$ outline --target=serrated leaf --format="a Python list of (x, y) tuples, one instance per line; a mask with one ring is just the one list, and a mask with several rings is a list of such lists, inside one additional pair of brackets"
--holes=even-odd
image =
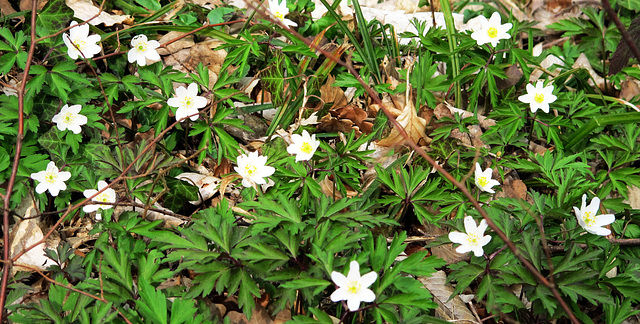
[(39, 37), (47, 36), (66, 27), (69, 22), (73, 17), (73, 10), (66, 5), (64, 0), (49, 0), (40, 12), (39, 11), (36, 17), (36, 32)]

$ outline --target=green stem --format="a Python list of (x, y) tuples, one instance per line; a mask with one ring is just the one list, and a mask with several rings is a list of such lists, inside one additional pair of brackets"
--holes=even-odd
[[(458, 55), (454, 52), (457, 45), (457, 41), (455, 35), (456, 31), (449, 0), (440, 0), (441, 5), (444, 16), (449, 46), (450, 54), (451, 59), (453, 63), (452, 77), (455, 79), (460, 71), (460, 65)], [(455, 99), (455, 106), (462, 109), (462, 99), (460, 82), (456, 80), (455, 85), (456, 94)]]

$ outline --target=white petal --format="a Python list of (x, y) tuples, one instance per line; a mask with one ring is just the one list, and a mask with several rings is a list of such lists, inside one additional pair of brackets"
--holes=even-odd
[(198, 93), (198, 87), (196, 83), (190, 83), (187, 90), (189, 95), (196, 97)]
[(470, 216), (466, 216), (464, 219), (464, 224), (465, 230), (467, 234), (476, 232), (477, 226), (475, 220)]
[(456, 248), (456, 252), (462, 254), (464, 254), (472, 250), (472, 247), (469, 245), (463, 244)]
[(350, 262), (350, 269), (348, 273), (347, 278), (349, 281), (356, 280), (360, 278), (359, 265), (359, 263), (355, 260)]
[(36, 187), (36, 189), (35, 189), (38, 194), (41, 194), (48, 190), (48, 184), (45, 182), (40, 182)]
[(488, 225), (485, 219), (482, 219), (476, 230), (476, 235), (481, 236), (483, 235), (486, 230), (488, 226)]
[(99, 209), (99, 206), (97, 205), (86, 205), (83, 207), (83, 211), (86, 213), (90, 213), (95, 211)]
[(85, 198), (88, 198), (96, 194), (99, 191), (92, 189), (88, 189), (83, 191), (83, 194)]
[(360, 302), (361, 301), (353, 296), (348, 299), (347, 300), (347, 306), (350, 311), (355, 311), (359, 308)]
[(364, 275), (360, 278), (360, 282), (363, 288), (369, 287), (370, 286), (376, 281), (377, 277), (377, 273), (373, 271), (370, 272)]
[(482, 257), (484, 253), (482, 246), (478, 246), (480, 245), (477, 246), (472, 248), (472, 250), (475, 256), (478, 257)]
[(347, 285), (348, 284), (348, 280), (347, 279), (343, 274), (336, 271), (333, 271), (331, 274), (332, 281), (339, 287), (343, 287)]
[(347, 299), (350, 295), (347, 290), (346, 288), (338, 288), (332, 293), (330, 297), (333, 302), (338, 302), (343, 300), (347, 300)]
[(595, 222), (595, 226), (597, 226), (599, 227), (613, 223), (616, 220), (615, 215), (611, 214), (605, 214), (597, 216), (596, 217)]
[(58, 173), (58, 179), (61, 181), (66, 181), (70, 179), (71, 175), (71, 173), (66, 171), (63, 171)]
[(454, 232), (450, 232), (448, 236), (450, 241), (454, 243), (462, 244), (467, 243), (468, 239), (468, 235), (457, 231), (452, 231)]
[(373, 291), (369, 289), (362, 289), (358, 294), (359, 299), (364, 302), (373, 302), (376, 298), (376, 297)]

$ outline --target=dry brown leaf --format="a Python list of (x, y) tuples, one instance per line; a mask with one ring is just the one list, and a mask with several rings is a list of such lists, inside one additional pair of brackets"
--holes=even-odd
[(0, 0), (0, 12), (1, 12), (5, 15), (9, 15), (15, 13), (16, 13), (16, 11), (12, 6), (9, 1), (10, 0)]
[[(25, 219), (16, 224), (11, 234), (12, 238), (11, 242), (10, 253), (12, 257), (41, 240), (44, 236), (42, 231), (38, 224), (40, 218), (28, 218), (34, 216), (38, 213), (35, 205), (31, 205), (25, 212)], [(49, 265), (56, 263), (45, 255), (44, 248), (48, 248), (55, 249), (55, 246), (48, 246), (42, 243), (27, 251), (25, 254), (18, 258), (11, 269), (14, 274), (18, 271), (34, 271), (28, 268), (19, 266), (24, 265), (44, 271)]]
[[(572, 68), (582, 68), (586, 69), (589, 73), (591, 77), (587, 81), (588, 84), (592, 86), (597, 85), (600, 89), (604, 89), (605, 81), (603, 77), (599, 76), (595, 70), (592, 67), (588, 59), (585, 54), (586, 53), (581, 53), (572, 66)], [(569, 81), (573, 77), (573, 73), (570, 78), (569, 77), (565, 83)], [(595, 85), (594, 83), (595, 80)]]
[(504, 182), (501, 186), (502, 190), (497, 192), (495, 196), (496, 199), (505, 197), (526, 200), (528, 200), (527, 190), (527, 186), (522, 180), (516, 179), (510, 176), (507, 176), (504, 181)]
[(444, 319), (448, 321), (454, 321), (457, 323), (478, 323), (476, 319), (467, 306), (460, 298), (458, 295), (449, 300), (449, 297), (453, 294), (454, 290), (452, 286), (446, 283), (446, 275), (444, 271), (438, 271), (430, 277), (418, 277), (419, 281), (424, 284), (425, 288), (429, 290), (434, 297), (434, 301), (440, 306), (436, 310), (436, 316)]
[(326, 104), (333, 103), (329, 110), (329, 111), (346, 106), (347, 102), (344, 92), (340, 87), (332, 86), (335, 81), (335, 77), (329, 75), (324, 85), (322, 85), (320, 89), (321, 95), (321, 101), (316, 108), (322, 108)]
[(97, 17), (88, 22), (92, 25), (98, 25), (104, 23), (105, 26), (113, 26), (114, 24), (125, 23), (130, 24), (134, 22), (130, 15), (118, 15), (110, 14), (104, 11), (100, 12), (100, 8), (94, 5), (91, 0), (65, 0), (66, 5), (74, 11), (74, 17), (86, 21), (100, 13)]
[(632, 99), (640, 94), (640, 82), (637, 80), (633, 78), (627, 76), (627, 78), (622, 82), (621, 86), (620, 97), (625, 100), (627, 101), (631, 101)]
[[(398, 122), (407, 133), (410, 139), (419, 144), (420, 140), (424, 140), (427, 144), (431, 142), (430, 138), (426, 136), (425, 132), (426, 124), (426, 120), (418, 116), (412, 100), (406, 100), (405, 105), (401, 113), (397, 118)], [(377, 145), (389, 147), (398, 145), (402, 145), (405, 143), (405, 139), (394, 126), (389, 135), (377, 142)], [(401, 102), (403, 101), (397, 100)]]
[(630, 204), (633, 209), (640, 209), (640, 188), (636, 186), (628, 186), (628, 197), (629, 197), (628, 201), (624, 201), (629, 204)]

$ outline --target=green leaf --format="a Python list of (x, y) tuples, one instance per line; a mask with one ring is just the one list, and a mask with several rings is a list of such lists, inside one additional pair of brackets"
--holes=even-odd
[(36, 32), (39, 37), (47, 36), (66, 27), (69, 22), (73, 17), (73, 10), (66, 5), (65, 0), (49, 0), (40, 12), (39, 11), (36, 17)]
[(162, 8), (158, 0), (135, 0), (137, 3), (144, 7), (153, 11), (156, 11)]
[(154, 323), (167, 323), (167, 306), (166, 304), (167, 300), (164, 294), (160, 291), (158, 291), (144, 279), (140, 278), (138, 281), (138, 287), (141, 300), (134, 300), (141, 314), (147, 319)]
[(193, 299), (186, 300), (179, 298), (175, 298), (172, 304), (170, 324), (190, 323), (194, 316), (198, 310), (195, 306)]

